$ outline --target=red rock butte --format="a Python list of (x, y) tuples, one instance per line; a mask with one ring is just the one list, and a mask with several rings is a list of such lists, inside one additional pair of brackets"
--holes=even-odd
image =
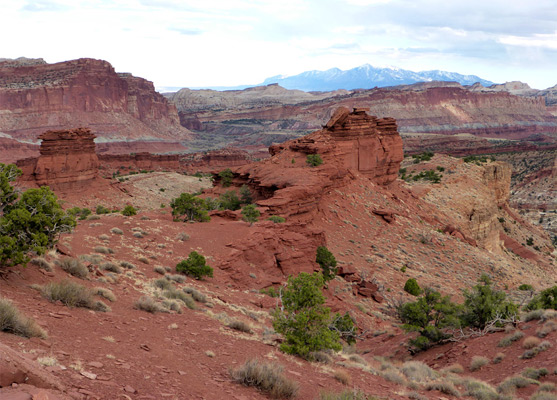
[(39, 186), (48, 186), (52, 189), (60, 191), (80, 190), (88, 187), (97, 181), (99, 170), (99, 161), (96, 153), (94, 140), (96, 136), (87, 128), (75, 128), (77, 129), (48, 131), (38, 136), (42, 141), (40, 147), (40, 157), (21, 160), (17, 164), (23, 171), (22, 182)]
[[(396, 179), (403, 156), (403, 144), (394, 119), (390, 118), (379, 119), (367, 114), (368, 109), (356, 108), (351, 112), (345, 107), (336, 110), (329, 122), (320, 130), (303, 137), (270, 147), (271, 158), (264, 161), (239, 167), (234, 170), (237, 178), (237, 184), (248, 184), (257, 195), (257, 205), (269, 208), (271, 212), (286, 216), (300, 215), (304, 219), (310, 218), (323, 194), (330, 188), (343, 186), (356, 174), (360, 174), (370, 179), (374, 184), (387, 185)], [(309, 167), (305, 160), (309, 154), (319, 154), (323, 160), (323, 164), (315, 167)]]

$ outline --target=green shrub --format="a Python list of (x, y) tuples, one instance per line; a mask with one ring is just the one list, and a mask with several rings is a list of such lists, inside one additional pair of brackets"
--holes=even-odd
[(74, 207), (72, 208), (67, 210), (67, 214), (72, 216), (74, 217), (78, 217), (79, 220), (85, 220), (91, 214), (91, 210), (87, 208), (82, 209), (78, 207)]
[(13, 164), (7, 165), (0, 163), (0, 267), (9, 266), (25, 263), (29, 260), (27, 254), (32, 251), (39, 255), (44, 254), (47, 248), (53, 245), (60, 233), (71, 231), (76, 224), (75, 217), (65, 212), (61, 207), (54, 193), (47, 186), (36, 189), (28, 189), (20, 195), (11, 184), (22, 172)]
[(412, 155), (413, 160), (414, 158), (414, 163), (416, 164), (422, 161), (430, 161), (431, 159), (434, 155), (434, 153), (429, 151), (427, 151), (420, 154), (414, 155)]
[(179, 197), (171, 201), (172, 214), (175, 216), (183, 216), (185, 221), (193, 221), (206, 222), (210, 220), (207, 210), (207, 206), (204, 200), (188, 193), (182, 193)]
[(220, 195), (219, 199), (220, 205), (220, 209), (226, 210), (230, 210), (234, 211), (241, 208), (241, 202), (237, 195), (236, 191), (230, 190)]
[(525, 291), (533, 291), (533, 289), (532, 285), (528, 284), (521, 284), (518, 288), (518, 290)]
[(355, 320), (347, 312), (343, 315), (336, 313), (330, 325), (329, 324), (329, 329), (335, 331), (339, 334), (341, 338), (349, 344), (353, 344), (356, 342), (357, 332), (357, 328), (355, 324)]
[(422, 290), (417, 282), (416, 278), (411, 278), (406, 281), (404, 288), (404, 291), (414, 296), (417, 296), (421, 294)]
[(0, 331), (6, 332), (28, 338), (35, 337), (46, 338), (47, 336), (46, 332), (32, 319), (22, 314), (19, 310), (10, 300), (0, 297)]
[(319, 154), (308, 154), (306, 158), (306, 163), (312, 167), (315, 167), (320, 165), (324, 162)]
[(541, 293), (534, 297), (526, 307), (527, 310), (546, 309), (552, 309), (557, 310), (557, 285), (543, 290)]
[(336, 276), (337, 272), (337, 263), (336, 259), (332, 253), (324, 246), (318, 246), (316, 253), (316, 262), (321, 266), (323, 273), (323, 277), (326, 282), (332, 280)]
[(241, 212), (242, 216), (245, 221), (250, 223), (250, 227), (255, 222), (257, 222), (260, 215), (260, 211), (258, 210), (254, 204), (249, 204), (245, 206), (244, 206)]
[(285, 340), (280, 347), (282, 351), (291, 354), (297, 354), (306, 359), (312, 351), (313, 352), (327, 349), (340, 350), (341, 346), (339, 342), (340, 335), (336, 332), (329, 329), (330, 319), (330, 309), (323, 306), (325, 299), (321, 291), (324, 284), (323, 276), (319, 273), (309, 274), (301, 272), (297, 277), (289, 277), (287, 286), (282, 292), (282, 308), (277, 308), (273, 314), (273, 326), (275, 331), (284, 335)]
[(515, 318), (518, 314), (518, 307), (510, 301), (506, 301), (506, 296), (504, 292), (500, 291), (494, 291), (491, 286), (491, 281), (487, 275), (483, 274), (479, 280), (479, 284), (473, 287), (471, 291), (466, 290), (463, 292), (465, 300), (464, 305), (464, 312), (461, 318), (463, 322), (466, 326), (471, 326), (475, 328), (483, 329), (487, 323), (491, 321), (497, 316), (504, 319), (508, 319)]
[(283, 217), (275, 215), (272, 215), (267, 218), (268, 220), (273, 222), (274, 223), (284, 223), (286, 221)]
[(96, 214), (109, 214), (111, 212), (110, 209), (107, 208), (102, 205), (97, 205), (96, 210)]
[(398, 308), (398, 313), (400, 318), (403, 323), (403, 328), (407, 331), (415, 331), (419, 332), (419, 336), (409, 341), (413, 351), (421, 351), (430, 347), (434, 344), (446, 339), (450, 336), (442, 331), (443, 328), (454, 326), (459, 326), (458, 314), (459, 314), (461, 307), (451, 302), (449, 296), (442, 297), (440, 293), (430, 288), (425, 288), (421, 297), (415, 302), (409, 302), (402, 305)]
[(253, 386), (264, 392), (268, 392), (272, 398), (291, 398), (296, 395), (298, 388), (298, 384), (284, 376), (283, 369), (279, 364), (262, 362), (256, 359), (252, 359), (247, 361), (244, 365), (234, 370), (230, 371), (232, 378), (237, 382), (247, 386)]
[(218, 175), (220, 177), (222, 184), (223, 187), (228, 187), (231, 185), (232, 181), (233, 175), (232, 171), (228, 168), (224, 170), (219, 172)]
[(251, 204), (253, 201), (252, 195), (250, 190), (248, 186), (244, 184), (240, 187), (239, 191), (242, 204)]
[(131, 205), (126, 205), (122, 211), (122, 215), (127, 216), (132, 216), (137, 214), (137, 210)]
[(205, 257), (195, 251), (189, 253), (188, 259), (184, 260), (177, 264), (176, 269), (177, 271), (193, 277), (196, 279), (200, 279), (205, 276), (213, 277), (213, 268), (207, 265), (206, 264)]

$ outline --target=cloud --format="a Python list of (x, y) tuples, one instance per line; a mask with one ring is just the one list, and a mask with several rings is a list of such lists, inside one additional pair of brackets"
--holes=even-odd
[(64, 11), (70, 9), (70, 7), (59, 3), (55, 1), (43, 0), (27, 0), (21, 9), (22, 11), (35, 12), (53, 12)]
[(194, 28), (181, 28), (173, 27), (168, 29), (171, 31), (174, 31), (186, 36), (193, 36), (202, 34), (203, 32), (202, 30)]

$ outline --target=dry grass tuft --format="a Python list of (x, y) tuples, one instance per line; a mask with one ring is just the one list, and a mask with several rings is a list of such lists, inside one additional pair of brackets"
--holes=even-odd
[(52, 265), (52, 264), (42, 257), (35, 257), (29, 261), (29, 264), (34, 265), (49, 272), (53, 270)]
[(537, 380), (541, 377), (548, 375), (549, 371), (545, 368), (540, 368), (538, 369), (530, 367), (526, 367), (521, 373), (521, 375), (527, 378)]
[(426, 390), (436, 390), (448, 395), (450, 395), (456, 397), (461, 397), (461, 393), (460, 393), (452, 382), (448, 381), (435, 381), (433, 382), (428, 382), (425, 386)]
[(166, 273), (165, 267), (158, 265), (154, 267), (154, 272), (159, 273), (157, 274), (165, 275)]
[(489, 363), (489, 359), (487, 357), (481, 356), (473, 356), (469, 367), (469, 370), (473, 372), (476, 371), (480, 370), (481, 368)]
[(536, 335), (541, 338), (544, 338), (550, 333), (557, 330), (557, 322), (553, 320), (549, 320), (544, 323), (544, 325), (536, 330)]
[(181, 283), (185, 282), (186, 279), (185, 276), (178, 274), (174, 274), (172, 275), (166, 275), (165, 278), (170, 281), (176, 282), (177, 283)]
[(106, 262), (100, 265), (100, 269), (118, 274), (120, 274), (122, 271), (121, 267), (114, 263), (110, 262)]
[(517, 341), (524, 337), (524, 333), (518, 330), (515, 330), (515, 331), (504, 337), (499, 341), (498, 346), (499, 347), (507, 347), (511, 345), (512, 343)]
[(227, 324), (227, 328), (228, 327), (235, 330), (246, 333), (251, 334), (253, 333), (250, 326), (246, 323), (243, 321), (233, 319)]
[(110, 240), (110, 237), (106, 234), (102, 234), (97, 237), (101, 240), (106, 241)]
[(191, 296), (196, 302), (205, 303), (207, 302), (207, 297), (202, 293), (195, 289), (191, 287), (186, 287), (182, 290), (186, 293), (191, 295)]
[(89, 271), (87, 267), (82, 264), (80, 260), (75, 258), (66, 257), (56, 262), (64, 271), (72, 275), (81, 279), (87, 278)]
[(85, 255), (80, 255), (79, 258), (80, 260), (88, 262), (92, 264), (98, 265), (105, 259), (99, 254), (83, 254)]
[(158, 278), (160, 279), (155, 279), (152, 283), (153, 286), (160, 289), (165, 290), (173, 290), (174, 288), (171, 282), (163, 278)]
[[(320, 393), (320, 396), (318, 400), (373, 400), (377, 398), (373, 397), (370, 397), (363, 392), (357, 389), (353, 389), (351, 390), (346, 390), (340, 393), (324, 392)], [(420, 400), (424, 400), (423, 396)]]
[(430, 381), (436, 379), (440, 374), (434, 370), (427, 365), (422, 362), (418, 361), (409, 361), (404, 363), (401, 370), (404, 375), (410, 380), (416, 382), (425, 382)]
[(119, 263), (122, 268), (129, 269), (136, 269), (137, 267), (133, 264), (129, 262), (125, 261), (120, 261), (120, 263)]
[(349, 361), (355, 362), (355, 363), (363, 365), (367, 365), (367, 363), (360, 355), (356, 354), (353, 354), (348, 357)]
[(162, 301), (163, 308), (164, 307), (169, 310), (181, 314), (182, 312), (180, 302), (176, 300), (172, 299), (166, 299)]
[(189, 309), (194, 309), (196, 308), (195, 301), (192, 299), (193, 298), (182, 291), (173, 288), (166, 290), (161, 294), (168, 299), (172, 299), (179, 300), (185, 304)]
[(325, 364), (329, 364), (332, 362), (332, 358), (327, 352), (323, 351), (314, 351), (316, 352), (311, 352), (309, 355), (309, 360), (320, 363)]
[(456, 364), (452, 364), (446, 367), (441, 370), (442, 373), (449, 373), (460, 374), (464, 372), (464, 368), (461, 364), (455, 363)]
[(42, 357), (38, 357), (37, 360), (36, 360), (39, 365), (47, 367), (57, 365), (58, 361), (55, 357), (51, 356), (46, 356)]
[(343, 370), (335, 370), (333, 374), (333, 376), (336, 380), (345, 385), (350, 385), (351, 381), (351, 377), (347, 371)]
[(230, 371), (232, 378), (237, 382), (247, 386), (253, 386), (265, 392), (267, 392), (274, 398), (291, 398), (295, 396), (298, 390), (298, 383), (285, 377), (283, 373), (283, 368), (280, 364), (262, 362), (256, 359), (247, 360), (245, 364), (237, 369)]
[(123, 233), (124, 232), (120, 229), (116, 227), (114, 227), (110, 229), (110, 232), (114, 234), (122, 235)]
[(94, 249), (95, 252), (102, 254), (114, 254), (114, 252), (112, 249), (105, 246), (96, 246)]
[(505, 357), (505, 354), (501, 352), (498, 352), (494, 357), (492, 361), (493, 364), (497, 364), (501, 362)]
[(149, 259), (143, 256), (139, 256), (137, 260), (140, 262), (141, 262), (148, 265), (149, 263), (150, 265), (150, 263)]
[(540, 343), (540, 339), (537, 339), (539, 338), (533, 336), (529, 336), (524, 339), (522, 343), (522, 347), (525, 349), (531, 349), (539, 345)]
[(148, 296), (141, 296), (135, 303), (133, 308), (151, 313), (164, 312), (168, 312), (168, 310), (154, 299)]
[(513, 395), (517, 388), (522, 388), (526, 387), (535, 382), (534, 380), (521, 376), (512, 376), (507, 378), (497, 387), (497, 391), (502, 394), (507, 395)]
[(116, 297), (113, 292), (109, 289), (101, 287), (97, 287), (93, 289), (93, 294), (96, 295), (100, 296), (112, 302), (116, 301)]
[(19, 310), (10, 300), (0, 297), (0, 331), (11, 333), (20, 336), (28, 338), (34, 337), (47, 338), (47, 334), (33, 319), (24, 315)]
[(60, 302), (69, 307), (81, 307), (103, 312), (111, 310), (104, 302), (94, 300), (92, 291), (84, 286), (68, 280), (57, 282), (52, 282), (42, 287), (41, 290), (43, 297), (52, 302), (60, 301)]
[(191, 236), (183, 232), (177, 235), (176, 240), (185, 241), (189, 240)]

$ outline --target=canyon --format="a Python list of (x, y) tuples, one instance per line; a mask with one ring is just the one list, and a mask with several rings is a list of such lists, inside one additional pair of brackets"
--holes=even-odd
[[(191, 137), (191, 132), (180, 125), (176, 108), (161, 95), (155, 91), (152, 83), (127, 73), (117, 73), (107, 61), (83, 58), (54, 64), (49, 64), (36, 60), (16, 60), (0, 62), (0, 130), (2, 137), (1, 147), (7, 153), (17, 147), (27, 148), (31, 144), (36, 144), (39, 135), (46, 130), (74, 129), (85, 125), (94, 131), (98, 141), (108, 147), (112, 144), (126, 148), (127, 152), (134, 152), (134, 143), (153, 142), (163, 147), (166, 142), (166, 151), (175, 148), (176, 144)], [(183, 146), (178, 145), (177, 150), (184, 150)]]
[[(514, 298), (530, 298), (516, 287), (525, 283), (541, 289), (554, 284), (555, 251), (546, 232), (528, 223), (509, 204), (511, 168), (501, 160), (470, 163), (440, 153), (420, 162), (405, 156), (396, 119), (372, 117), (366, 107), (337, 108), (322, 128), (306, 136), (269, 147), (269, 158), (232, 167), (229, 187), (214, 170), (213, 180), (162, 171), (104, 177), (95, 164), (93, 133), (86, 129), (44, 132), (35, 177), (54, 187), (67, 208), (75, 206), (95, 209), (99, 204), (113, 211), (79, 220), (75, 232), (63, 234), (55, 248), (41, 258), (49, 269), (39, 268), (37, 262), (2, 270), (2, 293), (48, 332), (47, 338), (24, 339), (2, 331), (0, 397), (8, 399), (29, 398), (69, 399), (142, 398), (245, 398), (264, 399), (266, 394), (233, 382), (228, 371), (252, 356), (282, 364), (285, 375), (299, 383), (298, 398), (314, 399), (324, 390), (341, 391), (347, 387), (334, 376), (342, 371), (354, 387), (376, 396), (400, 399), (417, 396), (454, 398), (458, 397), (406, 376), (393, 381), (385, 371), (403, 371), (418, 360), (448, 380), (443, 368), (456, 364), (469, 365), (475, 356), (505, 351), (506, 357), (497, 365), (489, 363), (479, 371), (463, 370), (458, 379), (478, 379), (493, 388), (527, 368), (553, 368), (554, 358), (550, 349), (530, 359), (518, 357), (524, 352), (519, 342), (503, 349), (496, 346), (506, 333), (499, 331), (446, 343), (413, 357), (395, 314), (396, 301), (414, 301), (403, 289), (408, 277), (461, 301), (463, 288), (473, 286), (483, 272), (490, 274), (495, 286)], [(358, 343), (332, 355), (329, 364), (305, 361), (278, 351), (282, 338), (271, 329), (272, 311), (281, 301), (259, 291), (280, 290), (290, 275), (319, 270), (314, 249), (325, 244), (338, 260), (339, 273), (323, 291), (332, 312), (349, 313), (358, 325)], [(171, 179), (182, 179), (175, 189), (196, 193), (201, 185), (206, 188), (200, 196), (211, 197), (247, 186), (261, 215), (253, 224), (241, 220), (241, 210), (212, 210), (209, 223), (175, 221), (167, 206), (177, 193), (167, 186)], [(114, 295), (107, 312), (70, 308), (46, 300), (35, 288), (39, 285), (68, 280)], [(133, 306), (141, 296), (149, 296), (162, 307), (164, 296), (161, 281), (183, 293), (197, 293), (193, 305), (150, 314)], [(194, 250), (204, 255), (214, 269), (213, 277), (198, 280), (174, 275), (175, 265)], [(59, 267), (66, 257), (82, 259), (89, 274), (84, 280), (69, 274)], [(412, 174), (434, 170), (442, 174), (437, 183), (424, 180), (401, 180), (398, 175), (401, 168)], [(73, 161), (84, 160), (83, 168), (69, 194), (63, 193), (70, 177), (61, 174)], [(533, 336), (542, 322), (516, 322), (514, 329)], [(128, 155), (113, 162), (149, 163), (149, 156)], [(79, 180), (81, 176), (104, 181), (101, 191)], [(126, 217), (117, 211), (127, 205), (135, 205), (139, 214)], [(532, 395), (535, 386), (515, 389), (521, 397)], [(250, 331), (232, 329), (233, 321), (246, 323)], [(544, 337), (553, 347), (557, 336), (553, 330)], [(266, 220), (271, 214), (284, 217), (283, 224)], [(555, 374), (538, 378), (543, 383), (555, 383)], [(320, 155), (323, 163), (308, 163), (312, 156)], [(466, 390), (460, 380), (453, 381), (460, 392)], [(175, 168), (175, 154), (166, 159)], [(142, 192), (137, 191), (140, 185), (150, 185)]]

